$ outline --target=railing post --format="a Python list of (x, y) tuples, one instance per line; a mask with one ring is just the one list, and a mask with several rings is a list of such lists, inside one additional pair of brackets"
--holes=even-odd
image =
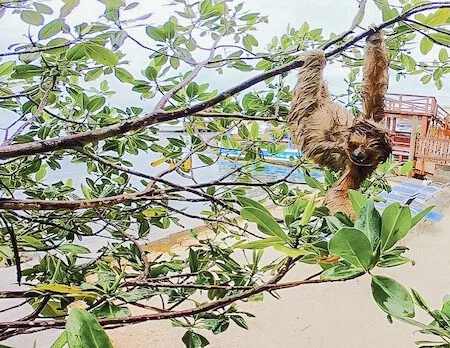
[(418, 116), (413, 116), (411, 131), (410, 145), (408, 157), (408, 161), (411, 161), (415, 159), (415, 150), (416, 146), (417, 130), (418, 120)]

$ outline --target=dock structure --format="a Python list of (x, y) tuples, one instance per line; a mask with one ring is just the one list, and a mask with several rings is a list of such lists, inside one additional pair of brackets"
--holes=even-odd
[(387, 94), (385, 104), (385, 111), (386, 115), (385, 122), (386, 127), (389, 131), (394, 144), (393, 153), (394, 157), (400, 161), (404, 161), (415, 160), (415, 174), (420, 176), (433, 175), (436, 170), (436, 165), (441, 164), (450, 164), (450, 114), (441, 106), (437, 102), (436, 97), (415, 95), (397, 94)]

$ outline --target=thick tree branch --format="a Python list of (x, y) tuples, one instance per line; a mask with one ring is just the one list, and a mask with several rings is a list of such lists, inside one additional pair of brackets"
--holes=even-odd
[(28, 155), (65, 149), (73, 149), (77, 147), (81, 147), (88, 143), (122, 135), (128, 132), (140, 129), (148, 126), (181, 118), (195, 114), (212, 106), (256, 84), (269, 78), (304, 65), (302, 60), (297, 60), (290, 63), (258, 75), (248, 80), (243, 83), (223, 92), (211, 99), (186, 108), (170, 111), (154, 111), (141, 118), (135, 120), (123, 122), (98, 129), (57, 138), (20, 144), (16, 144), (0, 147), (0, 159), (6, 159), (24, 155)]
[[(133, 324), (152, 320), (172, 319), (182, 317), (191, 316), (196, 314), (223, 308), (237, 301), (245, 299), (253, 295), (268, 291), (273, 291), (311, 284), (316, 284), (328, 282), (320, 279), (315, 279), (321, 272), (315, 274), (303, 280), (281, 283), (277, 283), (292, 267), (292, 259), (287, 263), (280, 270), (271, 280), (258, 287), (246, 290), (234, 295), (230, 296), (205, 304), (192, 308), (183, 310), (159, 313), (153, 313), (134, 316), (125, 318), (109, 319), (103, 319), (99, 321), (102, 326)], [(52, 328), (65, 327), (66, 320), (48, 320), (36, 321), (26, 321), (0, 322), (0, 328), (20, 328), (41, 327)]]

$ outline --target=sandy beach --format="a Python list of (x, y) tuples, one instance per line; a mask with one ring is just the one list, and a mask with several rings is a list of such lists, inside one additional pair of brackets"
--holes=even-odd
[[(415, 327), (396, 321), (392, 325), (387, 321), (386, 316), (378, 307), (372, 298), (370, 286), (370, 277), (366, 275), (357, 279), (339, 283), (310, 285), (279, 291), (282, 298), (278, 300), (266, 293), (263, 302), (238, 303), (240, 309), (253, 313), (257, 317), (248, 319), (249, 330), (242, 329), (233, 324), (223, 333), (216, 336), (205, 330), (198, 331), (210, 341), (210, 347), (218, 348), (239, 347), (243, 348), (296, 347), (334, 347), (338, 348), (369, 347), (415, 347), (415, 341), (430, 338), (416, 331)], [(450, 257), (448, 250), (450, 243), (450, 207), (441, 210), (445, 216), (443, 220), (434, 224), (427, 222), (420, 224), (401, 242), (410, 248), (406, 255), (416, 261), (416, 265), (408, 264), (394, 268), (376, 268), (373, 273), (389, 276), (399, 281), (404, 285), (418, 290), (432, 308), (440, 308), (444, 296), (450, 292), (450, 279), (449, 275)], [(160, 348), (183, 347), (181, 339), (186, 330), (179, 328), (173, 328), (169, 321), (143, 323), (109, 331), (116, 348), (133, 348), (155, 347)], [(299, 264), (289, 273), (285, 280), (302, 279), (318, 269), (313, 266)], [(431, 320), (419, 311), (415, 317), (427, 323)]]

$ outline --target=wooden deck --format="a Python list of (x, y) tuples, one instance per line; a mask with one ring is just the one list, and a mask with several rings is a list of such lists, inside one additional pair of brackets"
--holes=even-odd
[[(422, 175), (433, 174), (435, 169), (435, 164), (450, 164), (450, 114), (441, 107), (437, 102), (436, 98), (428, 96), (407, 95), (395, 94), (386, 95), (385, 108), (386, 117), (385, 122), (387, 128), (390, 132), (391, 138), (394, 144), (393, 153), (398, 161), (416, 160), (416, 174)], [(398, 120), (404, 120), (408, 120), (411, 126), (409, 130), (398, 130), (397, 124)]]

